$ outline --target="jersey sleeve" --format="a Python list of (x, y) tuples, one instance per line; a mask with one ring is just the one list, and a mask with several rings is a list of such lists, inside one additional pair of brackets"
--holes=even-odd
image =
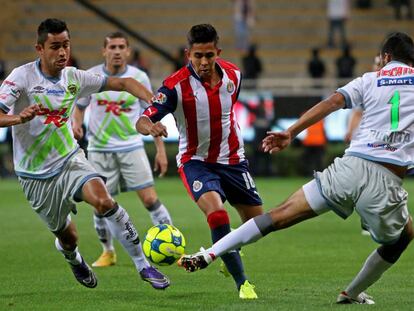
[(158, 91), (156, 96), (154, 96), (152, 100), (152, 104), (144, 111), (143, 115), (144, 115), (150, 118), (152, 122), (160, 121), (163, 117), (169, 113), (173, 113), (176, 109), (177, 105), (177, 93), (175, 88), (170, 89), (163, 85)]
[(3, 82), (0, 87), (0, 109), (6, 113), (10, 111), (14, 104), (20, 97), (25, 88), (25, 76), (21, 69), (15, 68), (10, 74)]
[(349, 109), (352, 108), (361, 108), (363, 101), (363, 78), (359, 77), (350, 82), (343, 87), (339, 88), (337, 92), (343, 95), (345, 99), (345, 108)]
[(97, 93), (102, 91), (106, 84), (107, 79), (105, 76), (90, 72), (82, 70), (74, 69), (74, 75), (79, 84), (79, 97), (86, 97), (92, 94)]

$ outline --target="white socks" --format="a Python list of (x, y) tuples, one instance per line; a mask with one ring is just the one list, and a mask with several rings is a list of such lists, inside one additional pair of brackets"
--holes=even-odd
[(60, 244), (60, 243), (57, 237), (55, 240), (55, 245), (58, 251), (62, 253), (66, 260), (67, 261), (71, 264), (74, 265), (78, 265), (82, 263), (82, 258), (78, 250), (78, 247), (74, 248), (76, 249), (72, 251), (64, 250)]
[(138, 234), (134, 226), (130, 220), (128, 213), (121, 206), (117, 205), (116, 207), (107, 212), (104, 216), (107, 222), (107, 224), (113, 236), (118, 239), (130, 256), (136, 266), (137, 270), (140, 271), (145, 268), (150, 266), (143, 253), (141, 245)]
[(112, 239), (112, 235), (108, 227), (105, 217), (100, 216), (100, 217), (94, 214), (93, 218), (94, 222), (94, 226), (96, 231), (98, 235), (98, 237), (103, 247), (104, 252), (105, 251), (114, 251), (113, 241)]
[(392, 264), (386, 261), (378, 254), (377, 250), (374, 250), (367, 259), (362, 268), (352, 282), (348, 286), (345, 291), (351, 297), (355, 299), (358, 295), (379, 279), (384, 272), (392, 266)]
[(231, 250), (237, 249), (244, 245), (252, 243), (258, 240), (263, 237), (263, 236), (256, 223), (254, 219), (250, 219), (245, 223), (238, 228), (232, 231), (215, 243), (214, 243), (212, 247), (207, 250), (208, 253), (213, 253), (217, 257), (221, 256)]
[(166, 207), (161, 203), (160, 204), (156, 209), (148, 210), (149, 211), (152, 222), (154, 225), (161, 224), (172, 224), (172, 220), (170, 215)]

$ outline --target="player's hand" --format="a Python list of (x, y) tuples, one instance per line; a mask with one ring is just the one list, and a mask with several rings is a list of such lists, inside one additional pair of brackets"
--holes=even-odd
[(157, 152), (155, 156), (154, 171), (155, 172), (159, 172), (159, 175), (157, 176), (161, 177), (165, 176), (168, 166), (168, 160), (165, 152)]
[(283, 132), (267, 132), (268, 136), (265, 137), (262, 142), (263, 151), (265, 152), (269, 152), (271, 154), (275, 152), (281, 151), (289, 145), (291, 141), (291, 136), (290, 132), (285, 131)]
[(84, 134), (84, 132), (82, 126), (80, 126), (74, 123), (72, 123), (72, 129), (75, 139), (79, 141), (80, 140), (83, 138)]
[(27, 107), (22, 110), (19, 114), (21, 124), (25, 123), (33, 119), (39, 111), (40, 110), (39, 106), (35, 104)]
[(159, 121), (158, 121), (151, 126), (148, 133), (154, 137), (158, 137), (162, 136), (164, 137), (168, 137), (167, 128)]

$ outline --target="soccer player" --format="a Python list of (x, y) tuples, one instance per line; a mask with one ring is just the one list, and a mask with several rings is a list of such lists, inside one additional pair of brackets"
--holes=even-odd
[[(107, 178), (106, 186), (111, 195), (115, 195), (120, 191), (136, 191), (139, 198), (150, 214), (153, 224), (172, 223), (168, 210), (159, 200), (154, 187), (154, 182), (149, 162), (143, 146), (142, 136), (135, 131), (135, 123), (141, 113), (149, 105), (146, 101), (140, 100), (126, 92), (104, 91), (79, 100), (76, 105), (72, 124), (76, 139), (81, 139), (83, 135), (82, 126), (85, 108), (89, 105), (91, 110), (88, 126), (88, 159), (99, 174)], [(105, 76), (128, 77), (134, 78), (151, 91), (150, 81), (146, 73), (141, 70), (127, 64), (130, 51), (128, 39), (123, 33), (115, 32), (105, 36), (103, 49), (104, 63), (90, 68), (88, 72)], [(104, 267), (116, 264), (116, 257), (111, 234), (105, 219), (102, 215), (95, 213), (94, 218), (94, 225), (103, 248), (103, 254), (91, 265), (95, 267)], [(155, 158), (155, 169), (160, 171), (160, 176), (164, 175), (167, 169), (167, 159), (163, 142), (161, 137), (154, 138), (157, 151)]]
[[(70, 35), (65, 22), (55, 19), (46, 19), (39, 25), (36, 48), (39, 59), (14, 69), (0, 87), (0, 127), (13, 126), (13, 145), (15, 170), (25, 194), (33, 209), (45, 223), (50, 231), (56, 236), (55, 245), (69, 264), (77, 281), (86, 287), (93, 288), (97, 286), (96, 276), (81, 256), (77, 246), (77, 231), (69, 213), (77, 214), (74, 202), (85, 201), (94, 207), (96, 213), (104, 217), (113, 236), (117, 238), (126, 250), (133, 261), (142, 279), (150, 283), (155, 289), (162, 289), (169, 286), (169, 280), (149, 264), (142, 251), (138, 234), (126, 210), (114, 201), (106, 189), (103, 179), (93, 168), (87, 160), (75, 141), (69, 120), (73, 110), (73, 106), (77, 99), (103, 90), (126, 91), (141, 99), (150, 100), (152, 95), (145, 87), (134, 79), (128, 78), (106, 77), (65, 66), (70, 54)], [(15, 114), (7, 114), (13, 108)]]
[[(160, 121), (167, 113), (172, 113), (175, 117), (180, 136), (177, 161), (181, 178), (189, 193), (206, 217), (214, 243), (230, 232), (229, 217), (223, 205), (226, 199), (237, 210), (243, 222), (263, 213), (262, 202), (250, 173), (244, 153), (243, 142), (239, 128), (235, 119), (233, 108), (239, 93), (241, 81), (240, 70), (234, 65), (220, 58), (221, 50), (218, 46), (218, 34), (211, 24), (201, 24), (191, 27), (187, 37), (189, 46), (187, 52), (189, 63), (166, 79), (152, 103), (144, 112), (137, 122), (136, 127), (139, 132), (145, 135), (160, 136), (167, 136), (166, 128)], [(235, 281), (241, 299), (253, 299), (257, 298), (254, 288), (246, 278), (239, 252), (235, 250), (221, 255), (229, 272)]]
[(384, 66), (380, 71), (367, 73), (339, 89), (327, 99), (322, 101), (308, 111), (294, 124), (284, 132), (271, 132), (263, 141), (264, 151), (272, 153), (284, 149), (303, 130), (336, 110), (343, 108), (351, 108), (363, 103), (364, 119), (357, 134), (346, 151), (344, 157), (335, 159), (334, 163), (322, 172), (317, 172), (314, 179), (306, 184), (278, 207), (263, 215), (255, 217), (224, 237), (210, 248), (197, 254), (182, 257), (180, 264), (189, 271), (205, 268), (218, 256), (258, 240), (270, 232), (283, 229), (310, 218), (315, 217), (329, 211), (333, 211), (343, 218), (347, 218), (354, 210), (358, 213), (373, 239), (381, 245), (370, 254), (359, 273), (337, 298), (337, 304), (374, 304), (373, 299), (363, 292), (378, 280), (399, 258), (414, 236), (411, 217), (407, 208), (407, 193), (401, 185), (408, 166), (414, 162), (414, 87), (412, 82), (414, 71), (414, 43), (408, 35), (398, 32), (392, 34), (384, 41), (381, 51), (381, 61)]

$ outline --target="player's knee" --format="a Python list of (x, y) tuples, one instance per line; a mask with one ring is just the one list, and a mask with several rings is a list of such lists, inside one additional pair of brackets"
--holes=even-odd
[(95, 203), (94, 206), (97, 212), (102, 215), (107, 213), (110, 210), (116, 206), (116, 204), (112, 198), (110, 197), (106, 197), (102, 198), (98, 198)]
[(72, 230), (69, 234), (65, 234), (64, 236), (60, 236), (59, 238), (59, 242), (63, 249), (68, 250), (72, 250), (76, 248), (78, 239), (78, 235), (76, 231)]
[(143, 196), (141, 200), (146, 209), (151, 210), (156, 210), (161, 204), (157, 197), (149, 196)]
[(227, 211), (223, 209), (219, 209), (212, 212), (207, 216), (207, 221), (211, 229), (214, 229), (218, 227), (226, 224), (230, 224), (229, 216), (228, 215)]
[(401, 235), (399, 239), (396, 243), (389, 245), (383, 245), (377, 249), (378, 252), (381, 257), (386, 261), (390, 263), (394, 263), (399, 259), (401, 255), (407, 247), (414, 237), (413, 231), (412, 229), (410, 230), (404, 230)]

